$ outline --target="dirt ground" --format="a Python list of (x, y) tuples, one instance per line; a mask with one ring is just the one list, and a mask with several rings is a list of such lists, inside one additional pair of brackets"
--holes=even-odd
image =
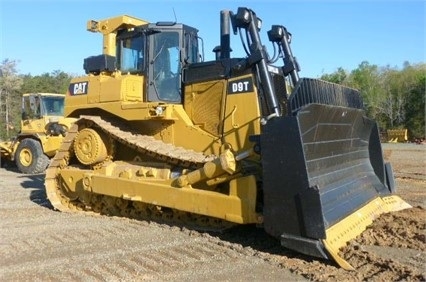
[(399, 195), (414, 207), (413, 208), (381, 216), (361, 236), (351, 241), (340, 254), (355, 267), (356, 271), (345, 271), (332, 262), (306, 256), (281, 248), (278, 241), (253, 226), (242, 226), (221, 234), (206, 233), (160, 224), (113, 217), (61, 213), (54, 211), (46, 197), (43, 181), (44, 175), (27, 176), (20, 174), (13, 168), (0, 168), (0, 281), (152, 281), (358, 281), (426, 281), (426, 211), (426, 145), (404, 144), (383, 144), (385, 157), (393, 166)]

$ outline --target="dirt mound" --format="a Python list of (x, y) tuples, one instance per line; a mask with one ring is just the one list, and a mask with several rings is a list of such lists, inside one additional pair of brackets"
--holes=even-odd
[(362, 234), (363, 235), (356, 239), (356, 242), (363, 245), (370, 245), (387, 246), (399, 248), (408, 248), (426, 252), (426, 243), (425, 245), (426, 237), (425, 231), (426, 223), (426, 211), (421, 207), (415, 207), (413, 208), (404, 210), (397, 212), (384, 214), (376, 220)]
[[(269, 262), (291, 271), (312, 281), (420, 281), (426, 281), (426, 244), (425, 240), (426, 212), (421, 206), (396, 212), (382, 215), (364, 232), (358, 237), (349, 242), (347, 246), (341, 250), (340, 255), (348, 261), (356, 270), (352, 271), (347, 271), (337, 266), (334, 262), (305, 256), (284, 250), (271, 249), (259, 251), (254, 254)], [(266, 237), (259, 241), (265, 242)]]
[(342, 250), (341, 255), (355, 268), (357, 273), (354, 278), (371, 281), (399, 281), (403, 280), (414, 281), (426, 281), (426, 276), (424, 270), (426, 263), (426, 246), (425, 239), (426, 215), (425, 210), (421, 207), (416, 207), (404, 210), (397, 212), (385, 214), (381, 216), (364, 232), (360, 236), (353, 240)]

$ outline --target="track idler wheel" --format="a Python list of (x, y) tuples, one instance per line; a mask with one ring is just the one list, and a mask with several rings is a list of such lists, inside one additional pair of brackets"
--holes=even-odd
[(99, 163), (107, 159), (109, 153), (107, 148), (111, 147), (111, 141), (104, 134), (100, 133), (95, 130), (91, 128), (84, 128), (79, 132), (74, 141), (74, 151), (77, 158), (82, 164), (87, 165), (93, 165)]

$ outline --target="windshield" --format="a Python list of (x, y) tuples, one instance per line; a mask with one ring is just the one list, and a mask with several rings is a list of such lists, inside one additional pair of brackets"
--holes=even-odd
[(59, 116), (63, 116), (64, 108), (64, 98), (62, 97), (42, 97), (42, 107), (41, 112), (42, 110), (42, 115)]

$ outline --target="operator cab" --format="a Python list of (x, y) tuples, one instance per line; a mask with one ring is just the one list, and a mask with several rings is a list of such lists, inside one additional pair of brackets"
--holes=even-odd
[(197, 30), (191, 27), (181, 24), (165, 22), (154, 23), (137, 27), (130, 30), (125, 29), (118, 31), (116, 39), (117, 49), (116, 60), (116, 68), (123, 74), (133, 74), (145, 76), (145, 94), (144, 100), (149, 102), (162, 101), (169, 103), (182, 103), (181, 86), (181, 82), (182, 68), (188, 64), (199, 61), (198, 39)]

